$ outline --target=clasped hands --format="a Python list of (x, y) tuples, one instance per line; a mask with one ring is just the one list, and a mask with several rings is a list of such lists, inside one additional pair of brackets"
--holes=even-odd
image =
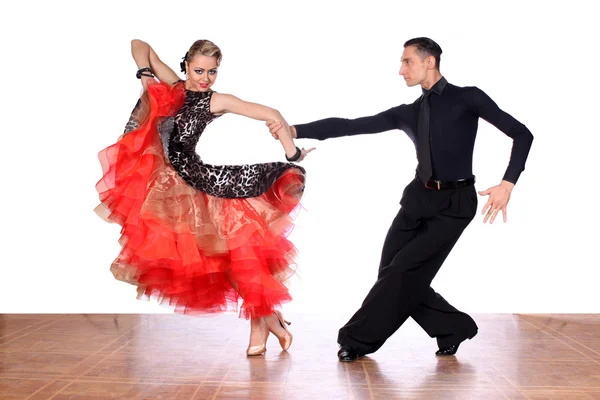
[[(288, 133), (288, 131), (291, 136), (291, 140), (296, 138), (296, 130), (293, 126), (288, 126), (288, 129), (282, 129), (285, 127), (281, 121), (268, 120), (270, 121), (266, 121), (266, 124), (270, 131), (270, 132), (274, 139), (279, 140), (281, 135)], [(302, 148), (300, 157), (297, 161), (301, 161), (311, 152), (316, 149), (314, 148), (306, 149)]]

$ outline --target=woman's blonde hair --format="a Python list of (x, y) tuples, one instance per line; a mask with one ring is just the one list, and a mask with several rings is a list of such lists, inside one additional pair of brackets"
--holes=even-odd
[(186, 72), (185, 66), (185, 62), (193, 59), (197, 55), (201, 55), (209, 57), (217, 57), (217, 65), (220, 65), (222, 58), (222, 53), (220, 48), (210, 40), (198, 40), (193, 43), (189, 50), (184, 57), (181, 63), (181, 68), (182, 72)]

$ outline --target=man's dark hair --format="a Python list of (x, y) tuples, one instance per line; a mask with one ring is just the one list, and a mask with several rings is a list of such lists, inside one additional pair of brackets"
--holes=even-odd
[(411, 39), (405, 42), (404, 47), (415, 46), (418, 52), (421, 53), (422, 58), (429, 56), (433, 56), (436, 61), (436, 67), (439, 71), (440, 65), (440, 61), (442, 50), (440, 46), (436, 42), (431, 39), (424, 37), (420, 37)]

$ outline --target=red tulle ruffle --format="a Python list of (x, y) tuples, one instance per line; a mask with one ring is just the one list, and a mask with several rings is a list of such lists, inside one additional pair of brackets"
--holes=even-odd
[(138, 128), (122, 136), (117, 142), (98, 153), (104, 175), (96, 186), (101, 203), (95, 211), (106, 220), (120, 224), (122, 228), (120, 242), (122, 250), (110, 268), (116, 278), (137, 285), (139, 297), (156, 297), (162, 302), (175, 307), (176, 313), (201, 313), (237, 310), (239, 297), (244, 300), (239, 314), (245, 318), (270, 315), (276, 307), (292, 299), (284, 283), (294, 271), (295, 247), (286, 237), (293, 225), (291, 215), (298, 208), (305, 178), (301, 170), (291, 167), (261, 196), (243, 199), (228, 199), (211, 196), (194, 189), (184, 182), (165, 157), (156, 126), (161, 118), (174, 115), (183, 103), (186, 94), (183, 85), (152, 84), (148, 89), (149, 106), (146, 121)]

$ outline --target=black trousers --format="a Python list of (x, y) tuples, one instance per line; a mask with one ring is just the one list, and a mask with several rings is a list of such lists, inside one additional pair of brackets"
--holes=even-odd
[(437, 272), (464, 230), (475, 216), (477, 207), (477, 196), (474, 186), (440, 191), (429, 189), (415, 179), (405, 188), (401, 202), (401, 209), (392, 223), (384, 243), (377, 281), (367, 295), (360, 308), (339, 331), (338, 343), (354, 348), (361, 356), (377, 351), (394, 332), (411, 316), (432, 338), (436, 338), (440, 349), (458, 343), (477, 334), (478, 327), (471, 317), (455, 308), (431, 288), (431, 283)]

